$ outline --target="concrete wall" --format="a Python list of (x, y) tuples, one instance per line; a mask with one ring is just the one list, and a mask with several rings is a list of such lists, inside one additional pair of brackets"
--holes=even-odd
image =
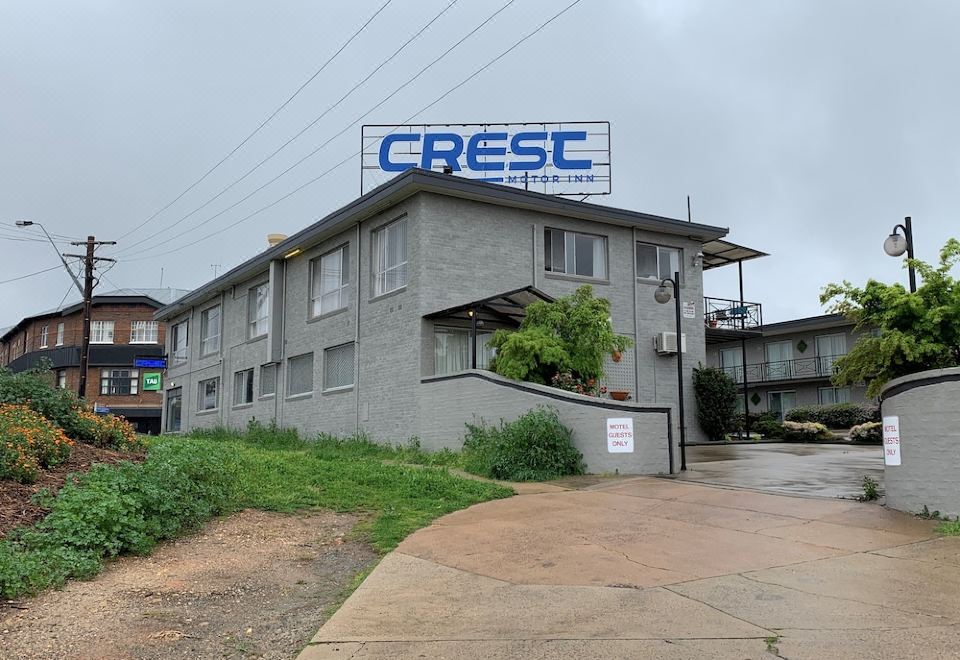
[(885, 467), (886, 502), (889, 507), (909, 512), (921, 512), (925, 505), (929, 510), (953, 517), (960, 516), (960, 410), (960, 367), (922, 372), (890, 381), (881, 394), (882, 401), (881, 410), (883, 417), (897, 416), (899, 421), (901, 465)]
[[(462, 447), (466, 422), (478, 421), (480, 417), (488, 423), (498, 424), (500, 420), (510, 421), (539, 405), (548, 405), (557, 409), (561, 421), (573, 431), (574, 444), (583, 456), (589, 473), (669, 474), (668, 440), (669, 436), (668, 408), (592, 398), (529, 383), (517, 383), (485, 371), (468, 371), (454, 376), (426, 377), (421, 384), (419, 436), (423, 447), (432, 450), (444, 448), (458, 449)], [(609, 453), (607, 449), (606, 419), (633, 417), (635, 444), (633, 453)], [(674, 456), (679, 467), (679, 455), (675, 444)]]

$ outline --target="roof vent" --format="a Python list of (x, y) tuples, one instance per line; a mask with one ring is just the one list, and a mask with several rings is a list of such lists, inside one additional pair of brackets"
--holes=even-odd
[(268, 247), (272, 247), (287, 239), (289, 237), (285, 234), (277, 233), (270, 233), (267, 236)]

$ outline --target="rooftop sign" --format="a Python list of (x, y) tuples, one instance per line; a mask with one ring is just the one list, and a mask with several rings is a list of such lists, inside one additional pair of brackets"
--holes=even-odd
[(362, 131), (361, 194), (366, 193), (402, 172), (414, 167), (436, 171), (448, 170), (455, 175), (549, 194), (579, 196), (611, 193), (609, 122), (565, 122), (558, 123), (399, 125), (364, 125)]

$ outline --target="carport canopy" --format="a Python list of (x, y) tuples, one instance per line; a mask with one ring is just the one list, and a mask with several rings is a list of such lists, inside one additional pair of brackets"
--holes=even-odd
[(487, 298), (428, 314), (424, 318), (431, 319), (459, 319), (469, 321), (487, 321), (504, 323), (514, 326), (519, 326), (526, 314), (526, 307), (530, 304), (537, 301), (552, 302), (553, 298), (532, 286), (527, 286), (522, 288), (491, 296)]
[(733, 243), (725, 240), (716, 239), (706, 242), (701, 248), (703, 255), (703, 271), (740, 262), (770, 255), (755, 249)]

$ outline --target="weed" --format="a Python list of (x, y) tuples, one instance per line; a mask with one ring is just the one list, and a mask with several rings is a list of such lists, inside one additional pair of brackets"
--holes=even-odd
[(916, 515), (921, 518), (932, 520), (943, 520), (943, 519), (939, 510), (930, 511), (927, 505), (923, 505), (922, 511)]
[(863, 495), (858, 498), (861, 502), (878, 500), (880, 496), (879, 483), (869, 476), (864, 476), (862, 481)]
[(940, 534), (947, 536), (960, 536), (960, 520), (956, 520), (952, 521), (944, 521), (937, 527), (936, 531)]
[(779, 649), (777, 645), (780, 639), (779, 635), (773, 635), (765, 638), (766, 648), (767, 652), (775, 655), (779, 657)]

